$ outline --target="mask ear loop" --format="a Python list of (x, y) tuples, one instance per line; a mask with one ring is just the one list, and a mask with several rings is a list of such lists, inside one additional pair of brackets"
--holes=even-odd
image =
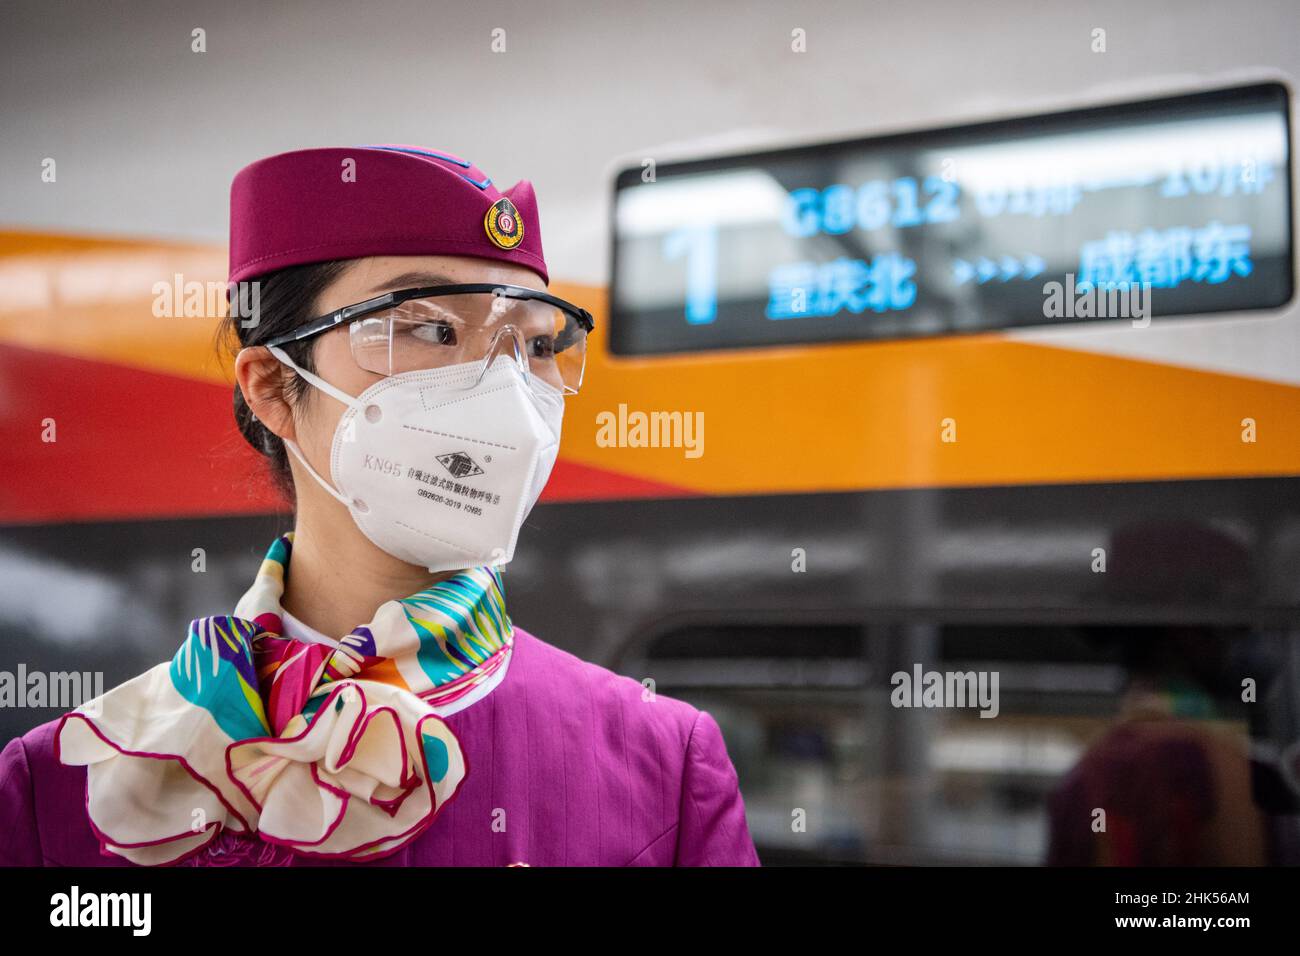
[[(354, 408), (360, 408), (362, 404), (353, 397), (348, 395), (312, 373), (300, 368), (279, 346), (269, 346), (268, 350), (279, 360), (290, 367), (311, 384), (347, 405)], [(355, 506), (353, 502), (341, 494), (322, 478), (306, 459), (295, 441), (283, 437), (283, 442), (315, 480), (333, 497), (349, 508)]]
[(351, 396), (312, 373), (300, 367), (278, 346), (269, 346), (268, 350), (283, 363), (294, 369), (296, 373), (313, 385), (346, 405), (359, 409), (363, 406), (355, 397)]

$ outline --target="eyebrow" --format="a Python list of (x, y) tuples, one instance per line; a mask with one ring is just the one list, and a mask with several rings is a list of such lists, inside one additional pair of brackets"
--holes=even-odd
[(452, 279), (440, 274), (426, 271), (411, 271), (382, 281), (371, 289), (367, 294), (371, 295), (406, 288), (419, 288), (433, 286), (454, 284)]

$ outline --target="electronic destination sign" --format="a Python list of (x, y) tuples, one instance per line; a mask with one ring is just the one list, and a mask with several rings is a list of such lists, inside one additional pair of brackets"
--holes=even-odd
[(892, 339), (1026, 326), (1276, 308), (1290, 301), (1293, 286), (1289, 102), (1286, 86), (1269, 83), (1126, 104), (923, 132), (660, 165), (652, 175), (638, 166), (619, 173), (614, 197), (610, 348), (616, 354), (646, 354), (848, 340)]

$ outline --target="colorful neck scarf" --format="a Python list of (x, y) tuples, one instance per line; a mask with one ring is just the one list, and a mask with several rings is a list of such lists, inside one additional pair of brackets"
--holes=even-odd
[(393, 853), (423, 833), (463, 782), (468, 769), (458, 741), (439, 715), (487, 692), (505, 673), (513, 648), (513, 628), (505, 610), (500, 570), (488, 566), (462, 571), (410, 597), (384, 603), (369, 624), (356, 628), (333, 647), (283, 637), (281, 599), (294, 536), (291, 531), (272, 544), (255, 582), (230, 615), (196, 619), (176, 656), (63, 716), (55, 736), (62, 763), (87, 766), (87, 812), (102, 849), (143, 865), (171, 864), (203, 849), (227, 827), (308, 856), (371, 860)]

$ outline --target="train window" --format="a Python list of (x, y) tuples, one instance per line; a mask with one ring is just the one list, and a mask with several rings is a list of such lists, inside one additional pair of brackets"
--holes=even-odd
[(831, 341), (900, 338), (1046, 324), (1157, 317), (1279, 307), (1292, 298), (1292, 211), (1288, 91), (1280, 83), (1258, 85), (967, 126), (657, 166), (650, 183), (639, 166), (617, 176), (613, 209), (610, 349), (617, 354), (646, 354)]
[[(1295, 658), (1294, 635), (1272, 636), (1243, 627), (1151, 624), (1141, 626), (989, 625), (881, 622), (856, 627), (690, 627), (660, 636), (627, 656), (618, 669), (640, 680), (653, 676), (658, 692), (688, 700), (718, 719), (740, 779), (751, 831), (765, 863), (974, 864), (1245, 864), (1295, 862), (1300, 802), (1293, 775), (1275, 757), (1296, 734), (1296, 672), (1277, 662)], [(954, 675), (997, 676), (990, 699), (924, 701), (909, 683), (920, 674)], [(1241, 673), (1264, 677), (1253, 703), (1242, 701)], [(1096, 834), (1099, 807), (1107, 833)]]

